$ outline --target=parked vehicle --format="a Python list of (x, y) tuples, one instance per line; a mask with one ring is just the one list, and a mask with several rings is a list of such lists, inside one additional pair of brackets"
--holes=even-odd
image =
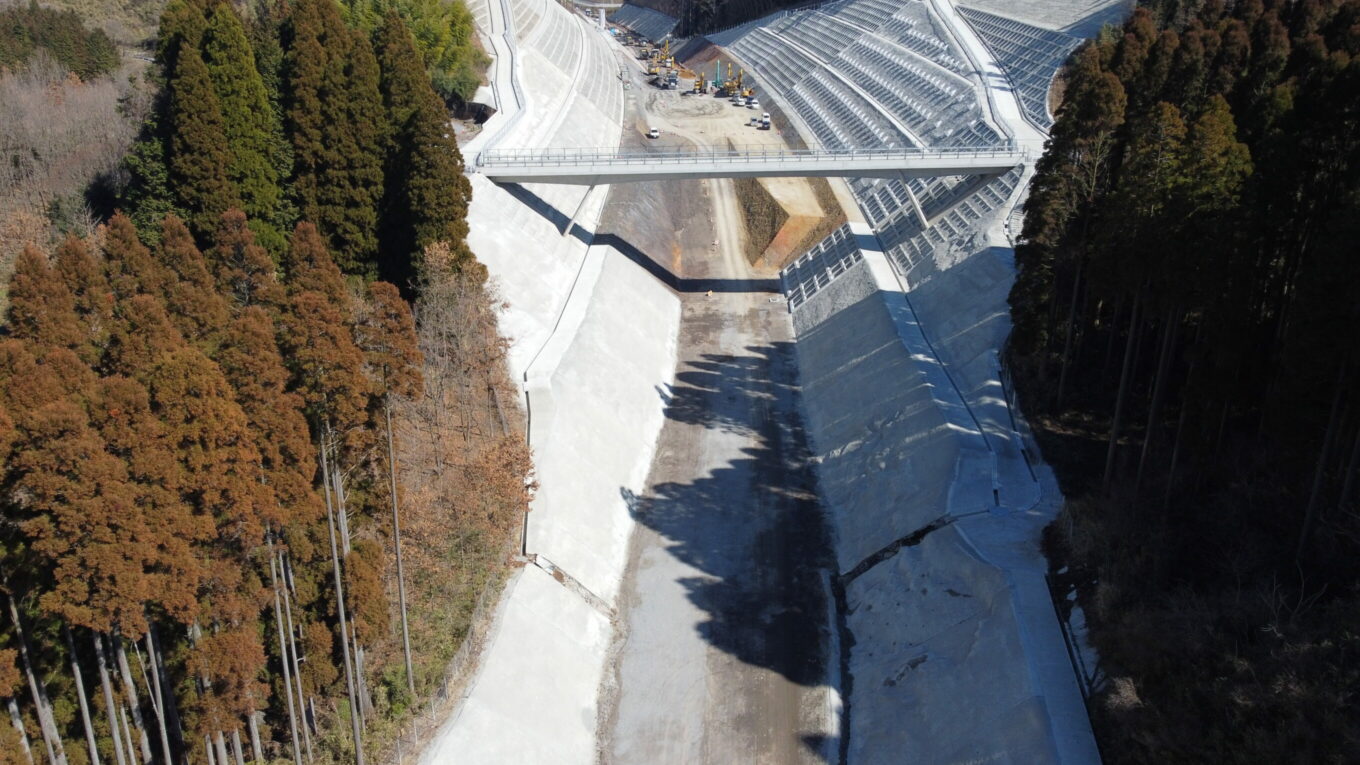
[(647, 137), (651, 139), (656, 139), (660, 137), (660, 133), (658, 128), (653, 127), (649, 129), (647, 133)]

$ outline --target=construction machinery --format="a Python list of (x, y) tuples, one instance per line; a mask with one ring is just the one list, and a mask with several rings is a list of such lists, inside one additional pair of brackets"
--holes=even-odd
[(732, 75), (732, 64), (728, 62), (727, 69), (727, 77), (723, 82), (721, 86), (721, 92), (723, 96), (730, 98), (735, 98), (741, 96), (743, 89), (744, 71), (738, 68), (735, 78)]

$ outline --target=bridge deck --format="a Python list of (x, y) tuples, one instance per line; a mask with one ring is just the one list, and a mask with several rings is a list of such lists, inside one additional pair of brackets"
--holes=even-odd
[(957, 175), (991, 175), (1003, 173), (1030, 159), (1027, 151), (1009, 147), (983, 148), (884, 148), (835, 150), (754, 148), (744, 149), (687, 148), (643, 152), (614, 149), (497, 149), (481, 152), (473, 169), (497, 183), (546, 183), (588, 185), (679, 179), (764, 177), (842, 177), (877, 178), (926, 177)]

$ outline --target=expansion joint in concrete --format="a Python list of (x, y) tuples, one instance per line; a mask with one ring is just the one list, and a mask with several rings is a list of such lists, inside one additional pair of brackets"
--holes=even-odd
[(565, 588), (574, 593), (599, 613), (612, 621), (616, 615), (616, 611), (605, 600), (594, 593), (577, 579), (540, 554), (530, 553), (523, 556), (525, 562), (533, 565), (544, 571)]

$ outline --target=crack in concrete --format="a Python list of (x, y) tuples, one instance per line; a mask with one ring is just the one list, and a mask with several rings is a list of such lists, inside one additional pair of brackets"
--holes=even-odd
[(836, 579), (842, 588), (852, 582), (877, 565), (893, 557), (904, 547), (910, 547), (918, 545), (931, 533), (954, 523), (959, 520), (986, 512), (985, 510), (955, 515), (947, 513), (933, 520), (927, 524), (895, 540), (864, 559), (849, 571), (838, 575)]

